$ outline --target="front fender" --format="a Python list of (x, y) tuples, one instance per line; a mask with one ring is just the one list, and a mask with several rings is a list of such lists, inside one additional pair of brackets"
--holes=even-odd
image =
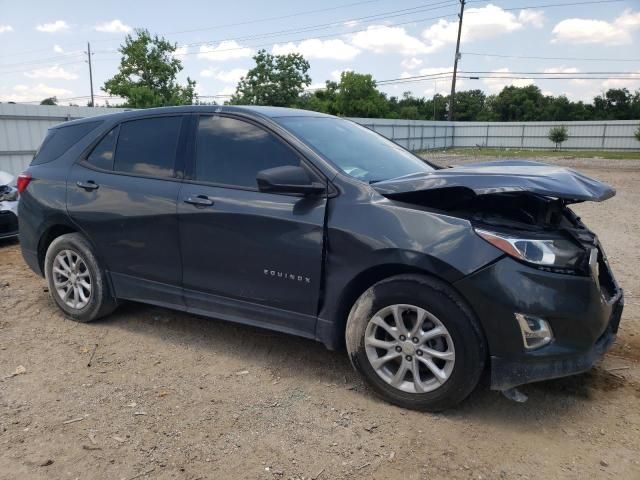
[(373, 284), (389, 276), (404, 273), (419, 273), (433, 276), (451, 284), (480, 269), (501, 257), (503, 253), (476, 235), (469, 221), (408, 206), (383, 198), (342, 205), (340, 197), (330, 204), (327, 234), (327, 250), (323, 288), (323, 293), (319, 307), (317, 337), (327, 345), (334, 346), (342, 336), (347, 315), (356, 298)]

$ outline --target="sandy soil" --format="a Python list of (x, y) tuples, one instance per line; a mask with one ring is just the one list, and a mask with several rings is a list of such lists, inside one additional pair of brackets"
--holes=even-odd
[(87, 325), (67, 321), (52, 304), (44, 290), (45, 283), (24, 265), (16, 242), (0, 242), (0, 479), (86, 479), (182, 478), (333, 479), (369, 478), (392, 479), (560, 479), (605, 478), (640, 479), (640, 356), (640, 162), (610, 162), (610, 166), (588, 161), (572, 161), (572, 166), (614, 185), (619, 195), (603, 204), (582, 204), (575, 208), (600, 235), (620, 284), (626, 289), (627, 304), (616, 346), (600, 365), (588, 374), (523, 387), (530, 400), (525, 404), (512, 403), (500, 394), (480, 387), (459, 409), (436, 415), (402, 410), (376, 399), (352, 370), (344, 352), (330, 352), (310, 341), (143, 305), (126, 304), (107, 319)]

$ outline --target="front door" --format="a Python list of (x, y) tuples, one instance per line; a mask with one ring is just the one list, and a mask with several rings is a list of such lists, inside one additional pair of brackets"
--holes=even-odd
[(179, 196), (178, 206), (183, 268), (183, 283), (187, 306), (194, 310), (214, 311), (224, 317), (256, 324), (269, 324), (272, 328), (310, 335), (314, 332), (321, 281), (326, 194), (309, 197), (264, 193), (257, 190), (256, 174), (263, 169), (286, 165), (302, 165), (299, 154), (274, 134), (259, 126), (243, 119), (219, 115), (198, 116), (196, 124), (193, 161), (189, 181), (185, 181)]

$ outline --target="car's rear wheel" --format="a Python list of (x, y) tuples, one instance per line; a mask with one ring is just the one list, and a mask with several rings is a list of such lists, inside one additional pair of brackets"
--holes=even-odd
[(57, 237), (50, 245), (45, 256), (45, 276), (47, 280), (50, 295), (59, 308), (69, 317), (77, 321), (84, 322), (95, 320), (112, 312), (117, 307), (117, 302), (110, 293), (105, 273), (100, 267), (92, 248), (83, 236), (77, 233), (71, 233)]
[(386, 400), (406, 408), (434, 411), (439, 411), (453, 406), (466, 398), (476, 386), (484, 368), (486, 353), (485, 341), (479, 325), (473, 314), (454, 290), (443, 282), (427, 277), (415, 275), (401, 275), (380, 281), (364, 293), (355, 303), (347, 320), (346, 343), (352, 363), (376, 392)]

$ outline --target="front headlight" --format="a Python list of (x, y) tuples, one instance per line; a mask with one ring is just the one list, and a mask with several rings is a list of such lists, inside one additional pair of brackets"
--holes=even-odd
[(574, 242), (564, 238), (538, 238), (534, 235), (517, 235), (494, 232), (475, 228), (476, 233), (485, 240), (512, 257), (541, 267), (550, 267), (551, 270), (556, 269), (579, 271), (583, 269), (586, 256), (586, 251)]

